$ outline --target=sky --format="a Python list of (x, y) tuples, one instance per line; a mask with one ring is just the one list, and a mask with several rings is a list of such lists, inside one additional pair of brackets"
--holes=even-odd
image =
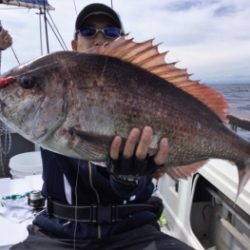
[[(126, 32), (138, 42), (154, 38), (154, 44), (159, 44), (159, 51), (168, 51), (166, 62), (178, 61), (177, 68), (188, 68), (188, 73), (192, 74), (191, 78), (202, 83), (250, 83), (250, 0), (244, 0), (131, 0), (112, 0), (113, 7), (121, 16)], [(39, 10), (8, 6), (0, 3), (0, 18), (3, 26), (8, 29), (14, 39), (13, 48), (20, 62), (24, 63), (41, 55), (39, 21)], [(74, 31), (74, 22), (79, 11), (86, 5), (96, 1), (84, 0), (47, 0), (56, 10), (49, 12), (68, 49), (71, 49), (71, 42)], [(18, 64), (11, 49), (2, 52), (1, 72), (4, 72)], [(50, 52), (63, 50), (49, 27)], [(111, 6), (111, 0), (97, 1)], [(42, 54), (46, 54), (46, 47), (44, 46)]]

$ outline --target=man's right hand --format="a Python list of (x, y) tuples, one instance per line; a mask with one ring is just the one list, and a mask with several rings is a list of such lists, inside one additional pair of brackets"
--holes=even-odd
[(12, 38), (8, 32), (8, 31), (2, 28), (0, 32), (0, 50), (4, 50), (11, 46), (12, 44)]
[(168, 144), (167, 138), (161, 138), (158, 149), (154, 156), (148, 157), (150, 143), (151, 143), (153, 132), (152, 127), (147, 126), (141, 131), (137, 128), (133, 128), (130, 132), (122, 153), (121, 152), (122, 139), (118, 136), (115, 137), (112, 143), (110, 150), (110, 159), (112, 164), (109, 166), (113, 166), (110, 169), (113, 174), (118, 176), (135, 175), (135, 177), (157, 173), (159, 169), (167, 162), (169, 149)]

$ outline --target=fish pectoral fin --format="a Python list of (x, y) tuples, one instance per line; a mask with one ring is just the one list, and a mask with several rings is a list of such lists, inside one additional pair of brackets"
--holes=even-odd
[(71, 147), (73, 147), (73, 150), (78, 154), (80, 158), (87, 160), (96, 161), (101, 161), (106, 160), (107, 154), (108, 156), (110, 146), (114, 137), (114, 136), (101, 135), (75, 129), (76, 128), (70, 128), (68, 131), (74, 139), (73, 140)]
[(173, 179), (176, 181), (178, 181), (180, 179), (185, 179), (193, 173), (195, 172), (207, 162), (205, 161), (201, 161), (197, 162), (187, 165), (175, 167), (169, 167), (166, 169), (166, 173)]

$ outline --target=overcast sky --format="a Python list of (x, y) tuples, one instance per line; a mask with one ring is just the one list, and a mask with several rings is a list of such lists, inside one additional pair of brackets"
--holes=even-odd
[[(189, 73), (193, 74), (191, 79), (197, 79), (204, 83), (250, 83), (250, 0), (157, 0), (113, 0), (114, 9), (119, 13), (123, 21), (125, 30), (130, 33), (130, 37), (134, 37), (136, 41), (143, 41), (151, 38), (155, 38), (155, 43), (161, 43), (160, 48), (161, 51), (167, 50), (169, 52), (166, 58), (166, 62), (179, 61), (177, 66), (183, 68), (187, 68)], [(40, 47), (39, 20), (38, 10), (12, 7), (6, 5), (0, 4), (0, 18), (3, 26), (9, 30), (13, 37), (14, 42), (13, 47), (21, 63), (39, 56), (41, 53)], [(49, 11), (69, 50), (70, 44), (73, 35), (76, 12), (73, 0), (49, 0), (50, 4), (55, 7), (55, 11)], [(11, 49), (2, 53), (2, 72), (3, 72), (18, 64), (11, 50)], [(49, 28), (50, 52), (63, 50)], [(95, 1), (81, 0), (75, 0), (76, 8), (78, 13), (84, 5)], [(110, 5), (111, 0), (97, 1), (103, 3)], [(47, 51), (44, 47), (44, 53)]]

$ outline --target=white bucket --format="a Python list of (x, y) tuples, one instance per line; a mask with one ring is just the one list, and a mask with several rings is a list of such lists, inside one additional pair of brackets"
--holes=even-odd
[(10, 172), (13, 178), (22, 178), (29, 175), (41, 174), (42, 172), (42, 162), (41, 155), (40, 151), (35, 151), (33, 152), (29, 152), (16, 155), (11, 158), (10, 159), (9, 164)]

